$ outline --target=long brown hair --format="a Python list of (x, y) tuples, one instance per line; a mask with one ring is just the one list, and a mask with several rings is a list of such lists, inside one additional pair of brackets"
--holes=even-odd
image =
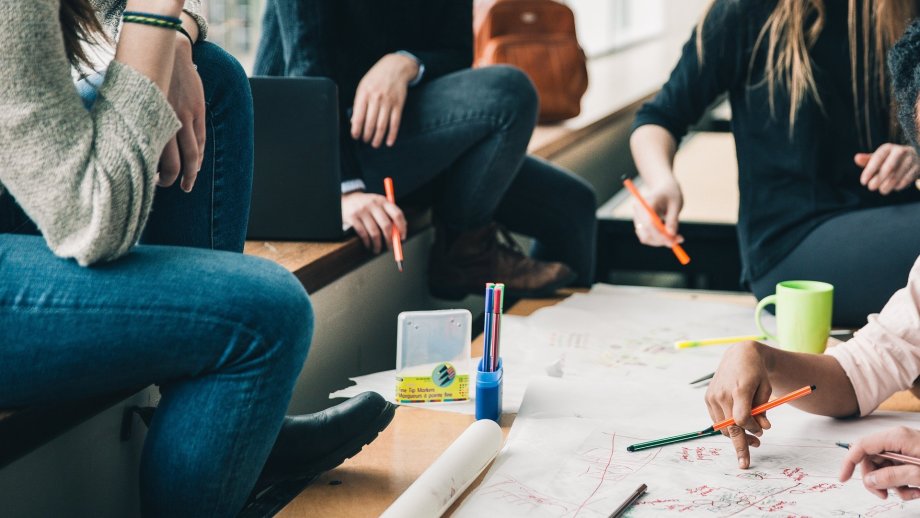
[[(810, 95), (818, 105), (823, 106), (816, 84), (809, 52), (824, 28), (826, 11), (825, 0), (779, 0), (757, 37), (749, 64), (748, 77), (752, 76), (755, 58), (761, 45), (766, 44), (766, 60), (763, 81), (767, 85), (771, 113), (775, 115), (775, 93), (779, 87), (788, 92), (790, 102), (789, 113), (790, 133), (802, 102)], [(856, 123), (861, 140), (872, 146), (869, 139), (870, 111), (873, 100), (883, 106), (891, 105), (885, 62), (885, 54), (903, 34), (908, 24), (917, 14), (916, 2), (912, 0), (863, 0), (862, 13), (858, 13), (857, 0), (848, 0), (848, 24), (851, 82)], [(703, 45), (702, 35), (704, 23), (709, 14), (710, 6), (697, 28), (697, 51), (701, 61)], [(859, 91), (863, 92), (863, 121), (859, 116)], [(863, 70), (863, 78), (857, 77), (860, 64)], [(896, 121), (891, 117), (892, 129), (896, 129)], [(863, 52), (859, 57), (860, 41)]]
[(106, 37), (94, 10), (87, 0), (60, 0), (60, 6), (59, 17), (62, 30), (66, 53), (69, 61), (76, 69), (85, 66), (91, 66), (91, 60), (87, 52), (87, 46), (96, 44), (106, 41)]

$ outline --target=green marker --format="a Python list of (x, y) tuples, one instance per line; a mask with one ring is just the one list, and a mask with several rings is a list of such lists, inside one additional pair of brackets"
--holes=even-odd
[(665, 438), (653, 440), (628, 446), (626, 451), (634, 452), (666, 445), (676, 443), (722, 434), (711, 427), (702, 431), (683, 434)]

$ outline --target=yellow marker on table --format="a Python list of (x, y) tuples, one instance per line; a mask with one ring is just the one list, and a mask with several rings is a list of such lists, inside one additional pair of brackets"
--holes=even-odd
[(675, 342), (675, 349), (684, 349), (714, 345), (721, 345), (747, 341), (767, 340), (767, 337), (763, 335), (750, 335), (748, 336), (737, 336), (697, 340), (679, 341)]

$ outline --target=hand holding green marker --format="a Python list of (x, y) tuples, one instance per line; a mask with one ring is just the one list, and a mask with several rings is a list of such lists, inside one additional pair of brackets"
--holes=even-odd
[[(677, 443), (712, 436), (721, 433), (722, 428), (723, 429), (737, 424), (732, 417), (714, 424), (703, 430), (635, 444), (627, 447), (627, 451), (632, 452), (658, 447), (669, 444)], [(778, 398), (756, 407), (751, 411), (751, 415), (760, 415), (773, 408), (808, 395), (817, 389), (815, 385), (811, 385), (802, 388)]]

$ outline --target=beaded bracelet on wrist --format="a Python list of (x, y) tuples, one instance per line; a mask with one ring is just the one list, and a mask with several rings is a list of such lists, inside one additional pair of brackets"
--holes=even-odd
[(130, 23), (146, 25), (179, 31), (183, 29), (182, 24), (180, 19), (176, 17), (166, 16), (148, 13), (125, 11), (122, 18), (124, 23)]

